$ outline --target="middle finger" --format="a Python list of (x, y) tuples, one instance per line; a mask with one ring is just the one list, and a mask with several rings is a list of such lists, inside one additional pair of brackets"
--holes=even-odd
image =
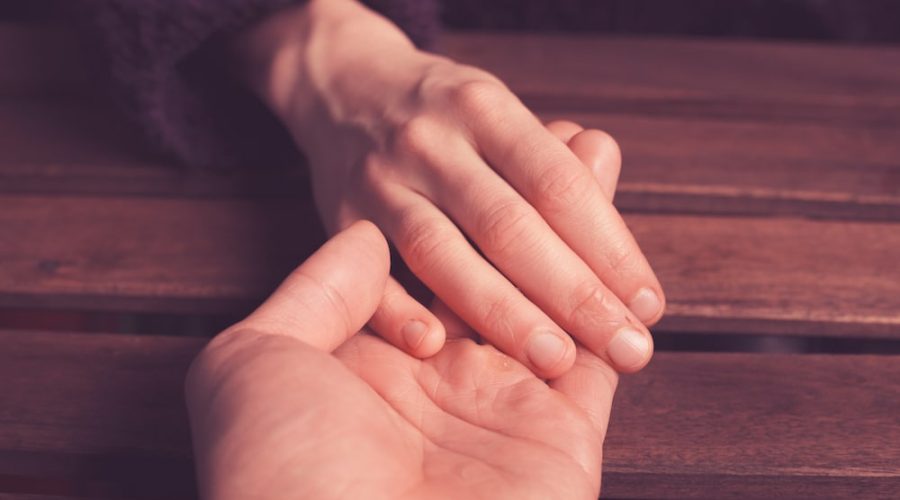
[[(597, 276), (594, 272), (553, 230), (536, 210), (473, 152), (466, 158), (459, 158), (455, 165), (456, 174), (442, 179), (442, 189), (431, 188), (433, 198), (441, 209), (451, 216), (491, 262), (531, 300), (571, 335), (621, 372), (637, 371), (646, 364), (652, 351), (652, 341), (649, 333), (640, 321)], [(490, 332), (479, 332), (486, 339), (493, 342)]]

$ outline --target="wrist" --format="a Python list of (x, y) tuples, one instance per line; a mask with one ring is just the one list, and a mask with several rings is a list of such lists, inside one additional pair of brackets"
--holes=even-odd
[(322, 135), (343, 124), (352, 123), (357, 127), (375, 127), (379, 119), (383, 119), (386, 111), (401, 102), (416, 85), (426, 68), (440, 58), (417, 50), (403, 32), (389, 21), (353, 0), (311, 0), (306, 4), (284, 10), (266, 19), (237, 36), (232, 42), (231, 53), (237, 58), (240, 76), (291, 132), (300, 147), (309, 154), (320, 144)]

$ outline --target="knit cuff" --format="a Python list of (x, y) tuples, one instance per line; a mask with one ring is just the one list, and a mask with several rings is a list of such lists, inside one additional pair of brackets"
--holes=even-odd
[[(204, 167), (279, 166), (298, 162), (299, 155), (285, 129), (258, 100), (236, 82), (198, 61), (197, 55), (205, 43), (214, 36), (232, 33), (271, 13), (302, 0), (96, 0), (93, 21), (97, 26), (116, 98), (129, 116), (133, 118), (153, 145), (186, 165)], [(417, 44), (426, 46), (437, 30), (437, 10), (433, 0), (372, 0), (366, 2), (404, 29)]]

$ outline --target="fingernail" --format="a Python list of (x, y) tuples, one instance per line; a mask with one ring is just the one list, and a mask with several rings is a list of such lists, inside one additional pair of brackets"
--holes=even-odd
[(646, 336), (637, 330), (630, 327), (626, 327), (618, 331), (610, 342), (607, 348), (607, 353), (614, 364), (623, 369), (635, 368), (643, 364), (650, 354), (650, 343)]
[(428, 328), (424, 322), (414, 319), (407, 322), (403, 327), (401, 331), (401, 335), (408, 346), (412, 349), (417, 349), (422, 343)]
[(645, 323), (654, 320), (658, 315), (662, 306), (659, 296), (651, 288), (642, 288), (634, 297), (629, 304), (629, 308), (636, 317)]
[(565, 355), (567, 350), (565, 342), (555, 334), (550, 332), (541, 332), (532, 336), (528, 344), (526, 351), (528, 358), (532, 364), (541, 369), (549, 370), (555, 367)]

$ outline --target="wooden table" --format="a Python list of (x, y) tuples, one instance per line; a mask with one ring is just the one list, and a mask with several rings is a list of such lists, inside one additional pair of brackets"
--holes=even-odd
[[(625, 162), (617, 203), (659, 275), (669, 297), (669, 314), (654, 331), (660, 345), (678, 349), (659, 353), (646, 372), (624, 378), (617, 395), (605, 455), (603, 496), (613, 498), (837, 497), (898, 498), (900, 488), (900, 48), (844, 48), (799, 44), (474, 34), (449, 35), (442, 46), (451, 55), (496, 72), (544, 119), (566, 117), (611, 132), (622, 144)], [(35, 37), (29, 30), (0, 25), (0, 108), (0, 400), (0, 498), (190, 498), (194, 496), (188, 431), (180, 389), (185, 368), (205, 339), (181, 335), (173, 325), (213, 325), (243, 314), (322, 240), (301, 176), (288, 172), (245, 171), (226, 174), (181, 171), (156, 158), (95, 101), (71, 90), (84, 84), (62, 38)], [(737, 352), (741, 346), (826, 345), (828, 353)], [(60, 63), (42, 65), (20, 55), (17, 46), (40, 39), (38, 47)], [(684, 352), (690, 345), (713, 346), (713, 351)], [(116, 334), (114, 330), (141, 330), (143, 335)]]

